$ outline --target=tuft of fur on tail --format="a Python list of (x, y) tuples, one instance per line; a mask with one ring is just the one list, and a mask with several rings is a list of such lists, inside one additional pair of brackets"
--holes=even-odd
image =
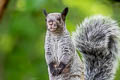
[(77, 27), (76, 32), (74, 32), (72, 37), (76, 47), (82, 54), (84, 59), (85, 65), (85, 80), (113, 80), (115, 72), (116, 72), (117, 56), (119, 56), (120, 40), (120, 30), (116, 21), (112, 20), (111, 18), (99, 15), (97, 16), (93, 16), (85, 19), (80, 26)]

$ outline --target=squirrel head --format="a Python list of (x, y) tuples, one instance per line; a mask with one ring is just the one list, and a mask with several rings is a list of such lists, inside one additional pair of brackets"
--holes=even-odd
[(46, 18), (46, 23), (48, 31), (53, 32), (57, 32), (64, 29), (65, 25), (65, 19), (68, 12), (68, 7), (67, 7), (60, 13), (49, 13), (49, 14), (45, 11), (47, 10), (43, 10), (43, 12)]

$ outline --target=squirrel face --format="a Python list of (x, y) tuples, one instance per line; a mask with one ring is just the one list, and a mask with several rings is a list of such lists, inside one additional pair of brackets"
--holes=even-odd
[(64, 25), (64, 22), (62, 18), (60, 13), (52, 13), (48, 14), (48, 16), (46, 18), (47, 29), (52, 32), (54, 32), (54, 31), (63, 29)]
[(51, 13), (47, 14), (46, 10), (44, 10), (44, 14), (46, 17), (46, 23), (48, 31), (53, 32), (59, 32), (64, 29), (65, 25), (65, 18), (68, 12), (68, 8), (65, 8), (62, 13)]

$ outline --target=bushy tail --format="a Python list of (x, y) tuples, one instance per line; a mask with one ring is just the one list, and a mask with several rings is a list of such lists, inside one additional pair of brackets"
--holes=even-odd
[(116, 69), (117, 59), (117, 57), (119, 54), (120, 35), (120, 31), (118, 25), (115, 21), (110, 18), (99, 15), (100, 16), (95, 16), (88, 18), (85, 19), (81, 25), (77, 27), (76, 32), (73, 33), (73, 36), (72, 36), (76, 47), (83, 55), (84, 60), (85, 64), (85, 80), (113, 80)]

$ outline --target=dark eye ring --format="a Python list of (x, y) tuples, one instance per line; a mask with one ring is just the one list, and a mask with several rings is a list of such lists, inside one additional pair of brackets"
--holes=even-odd
[(47, 19), (44, 20), (47, 21)]
[(58, 21), (61, 21), (61, 18), (57, 18)]

